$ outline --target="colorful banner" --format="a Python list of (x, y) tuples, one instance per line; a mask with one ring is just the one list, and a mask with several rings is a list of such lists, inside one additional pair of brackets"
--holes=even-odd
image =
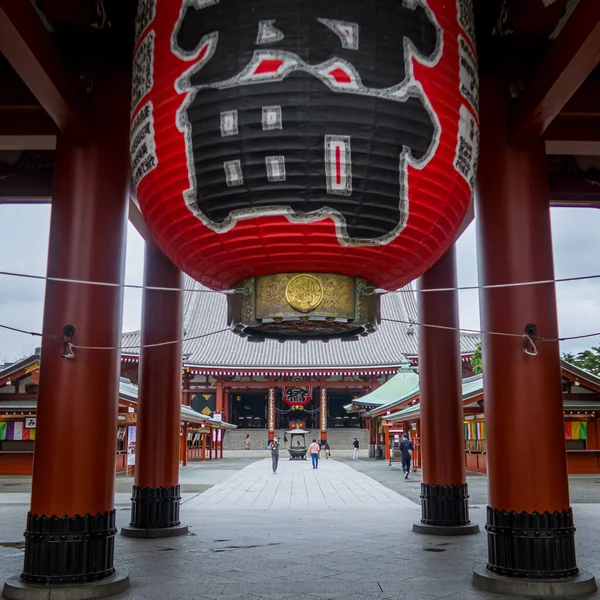
[(587, 440), (587, 421), (565, 421), (565, 439), (570, 440), (576, 440), (580, 439)]
[(485, 421), (471, 421), (469, 422), (464, 422), (464, 440), (486, 440)]
[(23, 421), (12, 421), (8, 422), (0, 422), (0, 441), (4, 440), (11, 441), (24, 441), (35, 440), (35, 429), (26, 429)]
[(312, 400), (312, 388), (309, 386), (287, 386), (284, 388), (283, 401), (291, 406), (304, 406)]

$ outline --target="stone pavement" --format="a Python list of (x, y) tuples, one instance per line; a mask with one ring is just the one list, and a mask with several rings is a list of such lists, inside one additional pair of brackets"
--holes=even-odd
[(308, 510), (376, 510), (409, 508), (414, 510), (418, 505), (352, 468), (336, 460), (320, 460), (318, 469), (312, 469), (310, 461), (291, 461), (281, 457), (277, 473), (273, 475), (271, 459), (267, 458), (252, 464), (189, 502), (187, 509), (198, 508), (205, 511), (233, 509), (238, 510), (267, 510), (271, 509)]
[[(472, 566), (486, 562), (486, 534), (456, 538), (422, 537), (411, 532), (412, 523), (421, 517), (418, 505), (368, 476), (370, 466), (376, 474), (382, 461), (322, 461), (319, 471), (312, 471), (310, 463), (281, 460), (279, 473), (272, 475), (269, 461), (264, 459), (233, 471), (203, 494), (185, 493), (180, 518), (191, 527), (190, 535), (173, 539), (144, 540), (116, 537), (116, 566), (130, 572), (131, 590), (113, 598), (120, 600), (220, 599), (225, 600), (344, 600), (449, 599), (498, 599), (503, 597), (475, 590), (471, 584)], [(23, 556), (22, 532), (28, 507), (19, 494), (0, 494), (0, 579), (20, 573)], [(576, 504), (574, 510), (578, 526), (577, 547), (580, 566), (600, 577), (600, 548), (597, 542), (600, 520), (596, 504)], [(119, 526), (128, 523), (130, 509), (123, 494), (118, 494), (117, 518)], [(202, 485), (203, 469), (196, 469), (197, 485)], [(212, 465), (210, 471), (226, 465), (226, 460)], [(395, 469), (389, 469), (400, 479), (403, 475)], [(7, 496), (13, 497), (13, 503), (3, 503)]]

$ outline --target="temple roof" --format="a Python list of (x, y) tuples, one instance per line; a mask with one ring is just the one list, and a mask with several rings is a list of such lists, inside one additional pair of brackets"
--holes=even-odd
[[(396, 319), (405, 323), (382, 322), (375, 333), (354, 341), (331, 340), (326, 343), (319, 341), (308, 342), (267, 340), (260, 342), (250, 342), (228, 330), (198, 339), (189, 339), (184, 342), (184, 359), (187, 366), (226, 368), (337, 368), (346, 367), (359, 368), (398, 367), (409, 357), (418, 355), (419, 328), (408, 323), (417, 321), (416, 294), (410, 285), (403, 288), (404, 292), (384, 294), (381, 300), (381, 313), (383, 318)], [(224, 294), (211, 292), (186, 276), (186, 291), (184, 297), (184, 330), (186, 338), (194, 338), (227, 328), (227, 301)], [(471, 355), (480, 339), (479, 334), (461, 333), (461, 353)], [(123, 334), (122, 345), (138, 347), (140, 343), (140, 330)], [(139, 348), (125, 348), (123, 355), (139, 355)]]
[[(476, 399), (484, 393), (483, 377), (482, 373), (462, 380), (462, 399), (464, 404), (470, 406), (472, 404), (465, 404), (472, 399), (474, 407)], [(578, 379), (586, 386), (595, 387), (600, 383), (599, 377), (564, 360), (560, 360), (561, 370), (563, 378), (567, 374), (577, 374)], [(600, 404), (593, 396), (588, 400), (577, 400), (563, 399), (563, 410), (596, 410), (600, 409)], [(418, 404), (382, 417), (384, 421), (392, 422), (405, 419), (419, 417), (420, 415), (420, 404)], [(398, 399), (398, 402), (408, 399), (408, 396)], [(414, 394), (415, 398), (418, 394)]]

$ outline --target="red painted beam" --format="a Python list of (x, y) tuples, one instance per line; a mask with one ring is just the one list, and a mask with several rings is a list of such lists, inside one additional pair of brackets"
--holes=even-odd
[(23, 0), (0, 0), (0, 51), (47, 112), (63, 134), (79, 141), (85, 141), (88, 136), (86, 123), (85, 96), (74, 87), (71, 75), (43, 23), (30, 2)]
[(600, 2), (596, 0), (582, 0), (551, 47), (521, 98), (517, 101), (510, 119), (509, 136), (512, 144), (522, 146), (541, 136), (553, 120), (559, 113), (598, 64), (600, 60)]

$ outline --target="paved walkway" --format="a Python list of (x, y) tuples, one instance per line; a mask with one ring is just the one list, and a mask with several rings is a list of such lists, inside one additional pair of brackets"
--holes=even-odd
[[(199, 598), (211, 600), (394, 600), (409, 598), (417, 600), (500, 600), (505, 597), (481, 592), (471, 587), (473, 565), (485, 563), (487, 548), (485, 533), (457, 538), (413, 535), (412, 524), (420, 518), (420, 506), (368, 476), (381, 470), (380, 461), (322, 461), (318, 471), (313, 471), (309, 462), (292, 462), (282, 459), (276, 476), (271, 471), (268, 458), (236, 465), (225, 461), (185, 472), (188, 483), (200, 486), (215, 483), (207, 492), (182, 494), (181, 521), (191, 527), (189, 536), (156, 540), (137, 540), (116, 536), (115, 565), (130, 574), (131, 589), (114, 600), (185, 600)], [(28, 508), (25, 494), (0, 494), (0, 581), (19, 573), (23, 563), (23, 530)], [(600, 576), (600, 515), (595, 504), (575, 504), (574, 509), (577, 532), (576, 540), (579, 566)], [(119, 527), (129, 522), (130, 507), (125, 494), (117, 494), (117, 523)], [(405, 482), (399, 470), (391, 468), (386, 477), (398, 476), (393, 488), (399, 491), (411, 489), (417, 482)]]
[(245, 509), (266, 510), (270, 509), (299, 510), (305, 509), (316, 510), (370, 509), (374, 510), (407, 508), (416, 509), (418, 505), (347, 465), (332, 459), (320, 461), (318, 470), (312, 469), (310, 461), (292, 461), (280, 458), (277, 474), (272, 473), (271, 458), (254, 463), (188, 502), (186, 508), (200, 508), (204, 510)]

